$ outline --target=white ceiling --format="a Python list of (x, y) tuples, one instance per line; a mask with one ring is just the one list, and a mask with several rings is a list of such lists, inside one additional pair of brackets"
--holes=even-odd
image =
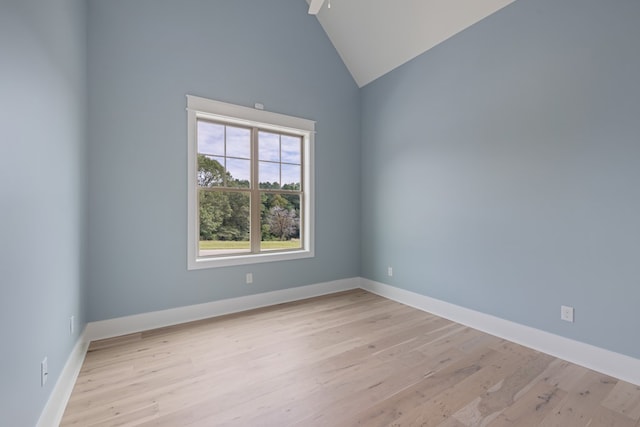
[(508, 0), (331, 0), (331, 9), (327, 7), (330, 0), (325, 0), (325, 4), (316, 16), (359, 87), (363, 86), (401, 65), (514, 1)]

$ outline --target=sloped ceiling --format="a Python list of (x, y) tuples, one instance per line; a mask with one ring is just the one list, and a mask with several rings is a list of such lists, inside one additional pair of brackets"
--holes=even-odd
[(325, 0), (325, 4), (316, 16), (358, 85), (362, 87), (374, 80), (509, 4), (515, 0), (331, 0), (331, 8), (327, 7), (330, 0)]

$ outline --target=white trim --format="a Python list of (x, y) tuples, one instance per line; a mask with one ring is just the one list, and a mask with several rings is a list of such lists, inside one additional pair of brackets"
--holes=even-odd
[(640, 386), (640, 359), (634, 358), (489, 315), (399, 288), (362, 278), (356, 277), (280, 290), (183, 307), (93, 322), (87, 324), (65, 364), (37, 424), (37, 427), (51, 427), (59, 425), (91, 341), (119, 336), (167, 326), (289, 302), (360, 288), (378, 295), (433, 314), (588, 368)]
[[(189, 260), (188, 269), (193, 270), (220, 267), (235, 266), (262, 263), (266, 262), (285, 261), (308, 258), (314, 258), (313, 249), (309, 250), (303, 250), (288, 251), (284, 252), (268, 253), (251, 254), (232, 256), (234, 255), (215, 258), (202, 258), (196, 257), (195, 259), (190, 255)], [(192, 249), (194, 254), (196, 249)]]
[(89, 341), (114, 337), (177, 324), (274, 305), (359, 288), (359, 278), (351, 278), (316, 284), (221, 300), (200, 304), (122, 317), (89, 323), (86, 329), (86, 334)]
[(60, 375), (38, 420), (37, 427), (52, 427), (59, 426), (76, 381), (84, 360), (89, 345), (89, 341), (86, 335), (87, 329), (86, 326), (83, 332), (78, 339), (62, 370)]
[(280, 129), (285, 128), (290, 131), (299, 134), (301, 130), (314, 132), (316, 122), (312, 120), (256, 109), (190, 95), (187, 95), (187, 110), (198, 112), (203, 117), (220, 118), (240, 124), (245, 124), (258, 123), (263, 127), (267, 128), (276, 126)]
[(381, 283), (361, 278), (360, 288), (381, 296), (470, 327), (528, 347), (590, 369), (600, 372), (636, 385), (640, 385), (640, 359), (635, 358), (550, 333), (439, 300), (409, 291)]
[[(283, 261), (315, 257), (315, 171), (314, 167), (315, 133), (315, 121), (208, 99), (187, 94), (188, 128), (187, 132), (188, 144), (188, 202), (187, 215), (188, 219), (187, 232), (187, 269), (191, 270), (253, 264), (266, 262)], [(304, 194), (302, 210), (303, 237), (303, 246), (301, 250), (244, 254), (214, 257), (198, 257), (199, 241), (197, 227), (199, 216), (197, 205), (197, 187), (196, 182), (197, 158), (196, 123), (199, 118), (206, 118), (246, 126), (294, 134), (302, 137), (304, 147), (303, 172), (303, 190)]]

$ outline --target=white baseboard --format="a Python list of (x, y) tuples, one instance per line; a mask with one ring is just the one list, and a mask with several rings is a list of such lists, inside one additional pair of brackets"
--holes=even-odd
[(634, 358), (537, 329), (469, 309), (399, 288), (366, 279), (360, 279), (360, 288), (384, 297), (433, 314), (539, 351), (587, 368), (628, 382), (640, 386), (640, 359)]
[(89, 342), (86, 338), (86, 328), (78, 339), (62, 370), (60, 375), (43, 410), (37, 423), (37, 427), (58, 427), (61, 421), (68, 401), (83, 363), (88, 348)]
[(86, 330), (87, 337), (89, 341), (114, 337), (143, 331), (228, 314), (294, 301), (337, 292), (359, 288), (360, 278), (352, 278), (280, 290), (182, 307), (128, 316), (89, 323)]
[(107, 338), (228, 314), (354, 289), (360, 288), (387, 298), (548, 354), (640, 386), (640, 360), (624, 355), (489, 315), (399, 288), (362, 278), (346, 279), (229, 299), (89, 323), (75, 345), (40, 417), (37, 427), (54, 427), (59, 425), (88, 348), (90, 341)]
[(360, 278), (352, 278), (298, 287), (195, 305), (94, 322), (87, 324), (83, 332), (76, 343), (54, 387), (45, 407), (40, 416), (37, 427), (57, 427), (60, 423), (86, 354), (90, 342), (99, 339), (109, 338), (156, 328), (227, 314), (288, 302), (359, 288)]

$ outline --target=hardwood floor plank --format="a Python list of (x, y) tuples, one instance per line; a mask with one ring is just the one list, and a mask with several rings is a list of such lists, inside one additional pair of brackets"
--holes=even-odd
[(593, 421), (596, 415), (606, 409), (601, 404), (617, 383), (617, 380), (602, 374), (590, 371), (586, 373), (576, 385), (568, 393), (559, 403), (557, 407), (544, 418), (541, 425), (546, 426), (558, 426), (573, 427), (593, 425)]
[(554, 409), (561, 399), (568, 393), (560, 389), (557, 385), (553, 385), (543, 380), (538, 380), (529, 387), (526, 387), (526, 392), (517, 394), (513, 403), (507, 407), (493, 420), (485, 424), (489, 427), (525, 426), (526, 425), (535, 426), (539, 425), (547, 414)]
[(478, 331), (363, 291), (355, 290), (98, 341), (92, 342), (62, 420), (61, 426), (201, 427), (220, 426), (415, 426), (466, 427), (477, 426), (601, 426), (640, 427), (640, 388)]
[[(467, 405), (471, 404), (474, 399), (478, 399), (491, 389), (499, 388), (499, 384), (508, 377), (513, 375), (520, 369), (524, 369), (527, 363), (533, 363), (536, 358), (531, 357), (526, 361), (521, 360), (513, 354), (497, 352), (497, 356), (486, 366), (441, 392), (427, 401), (421, 403), (394, 420), (392, 426), (413, 426), (418, 425), (426, 427), (435, 426)], [(484, 418), (482, 413), (478, 408), (478, 415)], [(550, 356), (538, 356), (545, 359)]]
[(494, 350), (486, 348), (471, 355), (466, 355), (461, 359), (451, 364), (445, 368), (434, 371), (430, 369), (424, 370), (423, 377), (418, 382), (411, 384), (384, 400), (379, 402), (362, 412), (351, 422), (346, 425), (365, 425), (370, 426), (387, 425), (396, 422), (398, 418), (403, 417), (417, 408), (421, 408), (432, 400), (436, 396), (448, 390), (452, 391), (455, 387), (471, 378), (485, 368), (499, 362), (504, 357)]
[(613, 411), (626, 416), (636, 421), (636, 422), (640, 421), (640, 387), (638, 386), (619, 381), (603, 402), (603, 406)]
[(617, 412), (606, 409), (599, 409), (593, 416), (587, 426), (592, 427), (635, 427), (637, 424), (637, 422)]
[(546, 369), (553, 359), (549, 356), (538, 354), (537, 357), (529, 358), (524, 366), (518, 366), (515, 371), (505, 376), (497, 383), (480, 396), (475, 398), (472, 403), (462, 409), (467, 411), (463, 413), (456, 413), (452, 416), (469, 426), (476, 425), (486, 425), (498, 417), (504, 409), (514, 404), (517, 394), (531, 383), (540, 373)]

